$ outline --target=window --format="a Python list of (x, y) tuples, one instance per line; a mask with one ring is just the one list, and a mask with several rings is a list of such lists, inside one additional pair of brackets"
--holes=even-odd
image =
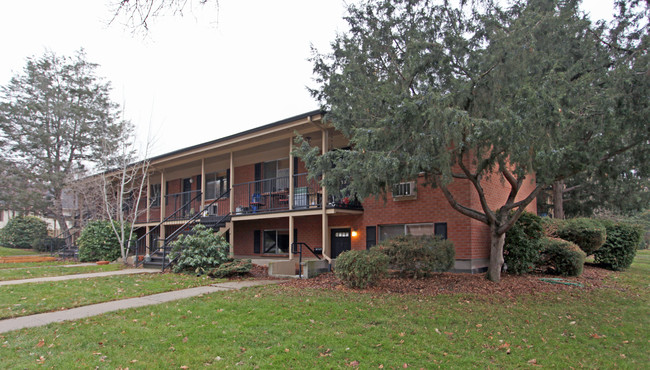
[(366, 229), (366, 249), (369, 249), (377, 244), (376, 229), (378, 228), (375, 226), (367, 226)]
[(229, 171), (223, 171), (221, 172), (215, 172), (207, 174), (206, 173), (205, 196), (206, 199), (215, 199), (217, 198), (229, 190)]
[(263, 254), (289, 254), (289, 230), (264, 230), (263, 235)]
[(434, 234), (434, 223), (421, 223), (419, 224), (408, 224), (386, 225), (379, 225), (379, 240), (381, 241), (389, 239), (396, 236), (404, 235), (409, 234), (418, 236), (421, 235), (430, 235)]
[(262, 177), (258, 180), (264, 180), (262, 190), (264, 192), (273, 192), (289, 188), (289, 158), (284, 158), (282, 159), (265, 162), (262, 165), (263, 172)]
[(153, 184), (151, 185), (150, 186), (150, 197), (151, 207), (160, 207), (161, 203), (161, 184)]
[(392, 196), (396, 200), (408, 200), (415, 199), (417, 195), (417, 190), (415, 182), (403, 182), (393, 186)]

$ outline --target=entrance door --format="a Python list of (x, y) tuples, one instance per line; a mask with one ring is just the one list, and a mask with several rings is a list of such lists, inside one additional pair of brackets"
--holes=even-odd
[(185, 178), (187, 179), (183, 179), (182, 190), (182, 195), (181, 200), (183, 207), (182, 213), (186, 218), (189, 214), (190, 209), (190, 205), (189, 203), (191, 199), (192, 194), (191, 193), (191, 189), (192, 183), (190, 178)]
[(341, 252), (347, 251), (351, 249), (351, 232), (350, 228), (346, 228), (342, 229), (331, 229), (331, 257), (336, 258)]

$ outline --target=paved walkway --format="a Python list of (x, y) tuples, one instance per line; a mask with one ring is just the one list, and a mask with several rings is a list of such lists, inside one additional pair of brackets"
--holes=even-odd
[(159, 273), (161, 269), (126, 269), (122, 270), (110, 271), (103, 272), (79, 274), (50, 277), (34, 278), (17, 280), (1, 281), (0, 286), (13, 285), (29, 283), (34, 283), (58, 281), (80, 279), (99, 277), (136, 274), (145, 273)]
[(0, 333), (26, 328), (46, 325), (52, 323), (79, 319), (99, 315), (105, 313), (124, 309), (154, 305), (162, 303), (220, 291), (235, 290), (248, 287), (281, 283), (284, 280), (253, 280), (249, 281), (234, 281), (187, 289), (156, 294), (148, 296), (142, 297), (119, 300), (91, 305), (60, 311), (39, 314), (9, 319), (0, 320)]

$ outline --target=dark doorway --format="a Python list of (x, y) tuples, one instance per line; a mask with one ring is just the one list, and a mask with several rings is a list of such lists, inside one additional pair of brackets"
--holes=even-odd
[(185, 178), (187, 179), (183, 179), (182, 188), (182, 193), (181, 200), (183, 208), (182, 212), (184, 216), (189, 216), (190, 206), (191, 195), (192, 179), (190, 178)]
[(339, 254), (343, 252), (351, 249), (351, 231), (349, 227), (344, 229), (331, 229), (331, 257), (336, 258)]

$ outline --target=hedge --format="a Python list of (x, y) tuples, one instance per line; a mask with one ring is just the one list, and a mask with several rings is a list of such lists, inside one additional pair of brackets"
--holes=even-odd
[(587, 255), (591, 255), (605, 243), (606, 237), (606, 229), (599, 221), (587, 218), (576, 218), (574, 219), (565, 220), (559, 227), (557, 231), (557, 236), (562, 239), (570, 241), (579, 246)]
[(605, 268), (617, 271), (627, 269), (632, 263), (636, 254), (636, 251), (644, 232), (644, 230), (639, 226), (623, 223), (613, 223), (609, 222), (605, 224), (607, 228), (607, 238), (605, 244), (594, 253), (595, 262)]
[[(113, 261), (121, 256), (120, 244), (109, 221), (91, 221), (86, 225), (77, 241), (79, 249), (79, 260), (83, 262), (93, 262), (101, 260)], [(131, 229), (127, 228), (127, 235)]]
[(541, 260), (540, 265), (547, 267), (547, 272), (564, 276), (578, 276), (582, 274), (586, 254), (575, 244), (565, 240), (554, 238), (543, 238), (541, 241)]
[(454, 266), (455, 258), (455, 248), (451, 241), (432, 236), (421, 236), (406, 235), (395, 237), (382, 242), (374, 248), (389, 257), (389, 265), (393, 268), (399, 270), (401, 274), (416, 277), (414, 278), (424, 277), (433, 272), (441, 272), (450, 270)]
[(510, 230), (506, 234), (504, 246), (504, 258), (507, 268), (507, 272), (515, 274), (524, 274), (532, 272), (537, 266), (540, 258), (540, 240), (543, 235), (543, 230), (541, 218), (533, 213), (524, 212)]
[(44, 250), (44, 242), (47, 237), (47, 226), (46, 222), (37, 217), (31, 216), (19, 216), (10, 219), (5, 227), (0, 230), (0, 244), (5, 247), (11, 248)]
[(389, 258), (377, 249), (373, 248), (370, 250), (350, 250), (342, 253), (337, 257), (334, 270), (335, 276), (341, 280), (346, 286), (353, 288), (365, 288), (373, 285), (386, 274)]

